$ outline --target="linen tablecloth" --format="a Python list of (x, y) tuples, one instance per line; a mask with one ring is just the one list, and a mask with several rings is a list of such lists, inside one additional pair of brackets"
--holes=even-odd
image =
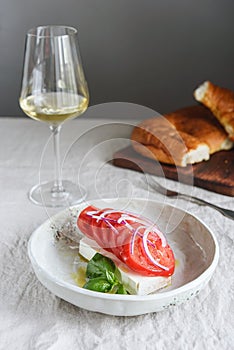
[[(0, 349), (5, 350), (35, 350), (80, 349), (88, 350), (97, 349), (184, 349), (234, 349), (234, 234), (234, 222), (212, 209), (182, 200), (166, 199), (170, 203), (186, 209), (204, 221), (216, 235), (220, 248), (220, 257), (217, 269), (207, 286), (192, 300), (161, 312), (132, 317), (115, 317), (83, 310), (68, 303), (51, 294), (37, 279), (32, 269), (27, 253), (27, 243), (32, 232), (49, 217), (62, 209), (48, 209), (32, 204), (27, 197), (28, 189), (39, 182), (39, 174), (42, 180), (51, 178), (53, 173), (53, 157), (50, 133), (47, 125), (28, 119), (0, 118), (0, 169), (1, 173), (0, 248), (0, 276), (1, 280), (0, 295)], [(64, 124), (61, 135), (61, 151), (64, 164), (79, 164), (79, 174), (81, 183), (86, 187), (88, 198), (114, 197), (123, 193), (127, 196), (144, 198), (146, 194), (149, 198), (161, 201), (165, 199), (160, 194), (147, 191), (142, 185), (145, 175), (112, 166), (109, 161), (113, 152), (128, 142), (126, 135), (131, 125), (136, 123), (141, 116), (141, 112), (132, 110), (130, 114), (112, 111), (112, 120), (103, 117), (109, 117), (102, 110), (93, 108), (82, 117)], [(193, 194), (224, 207), (234, 209), (234, 201), (232, 197), (221, 195), (197, 188), (193, 188)], [(75, 178), (74, 169), (64, 166), (64, 175)], [(180, 185), (180, 189), (187, 193), (191, 191), (189, 185)], [(169, 186), (174, 189), (176, 184), (168, 179)], [(114, 142), (109, 142), (106, 135), (108, 129), (110, 138)], [(123, 136), (118, 139), (118, 132), (121, 128)], [(151, 116), (149, 110), (144, 117)]]

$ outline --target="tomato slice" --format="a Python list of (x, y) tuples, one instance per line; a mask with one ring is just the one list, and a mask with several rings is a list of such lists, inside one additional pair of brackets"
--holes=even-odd
[(175, 266), (175, 261), (173, 253), (167, 242), (162, 242), (162, 240), (155, 231), (150, 231), (144, 239), (145, 233), (149, 226), (148, 220), (144, 220), (136, 215), (126, 213), (123, 219), (124, 212), (115, 210), (108, 208), (104, 209), (100, 209), (90, 206), (81, 211), (77, 221), (78, 227), (88, 238), (95, 240), (100, 247), (112, 253), (134, 271), (147, 276), (169, 276), (173, 274)]
[(107, 209), (101, 210), (95, 207), (91, 206), (89, 206), (82, 211), (79, 216), (77, 223), (80, 230), (82, 232), (89, 238), (95, 240), (101, 248), (103, 248), (107, 250), (113, 245), (115, 246), (115, 242), (111, 243), (111, 239), (113, 239), (113, 235), (110, 234), (110, 226), (105, 223), (105, 221), (100, 219), (98, 221), (97, 217), (100, 217)]
[[(175, 266), (175, 261), (173, 252), (168, 244), (163, 248), (161, 242), (158, 238), (157, 242), (154, 241), (154, 246), (149, 244), (148, 243), (148, 248), (153, 259), (166, 268), (166, 269), (160, 267), (151, 262), (151, 261), (146, 253), (141, 237), (137, 237), (135, 241), (133, 254), (131, 254), (131, 249), (130, 245), (125, 245), (122, 249), (122, 258), (121, 260), (125, 262), (131, 269), (143, 275), (152, 276), (170, 276), (173, 274)], [(152, 241), (148, 239), (148, 241)]]

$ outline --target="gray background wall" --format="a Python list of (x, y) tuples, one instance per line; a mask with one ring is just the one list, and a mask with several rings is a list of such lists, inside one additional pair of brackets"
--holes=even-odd
[(25, 34), (28, 29), (37, 25), (50, 24), (65, 24), (77, 27), (79, 31), (79, 39), (84, 66), (89, 86), (92, 104), (114, 101), (124, 101), (138, 103), (152, 108), (162, 113), (193, 103), (192, 93), (195, 87), (203, 81), (208, 79), (216, 83), (234, 90), (234, 0), (95, 0), (68, 0), (64, 1), (48, 0), (0, 0), (0, 116), (22, 116), (23, 114), (18, 106)]

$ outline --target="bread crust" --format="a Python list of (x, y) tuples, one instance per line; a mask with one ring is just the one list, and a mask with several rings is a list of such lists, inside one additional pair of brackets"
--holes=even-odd
[(234, 92), (228, 89), (220, 87), (215, 85), (209, 81), (206, 81), (194, 91), (194, 96), (196, 100), (202, 103), (211, 110), (214, 115), (223, 126), (227, 132), (231, 140), (234, 141)]
[(136, 151), (144, 156), (157, 160), (164, 163), (184, 166), (209, 159), (209, 155), (222, 149), (231, 149), (232, 143), (227, 141), (227, 134), (209, 110), (203, 106), (198, 105), (181, 109), (163, 116), (147, 119), (134, 128), (131, 138), (133, 147)]

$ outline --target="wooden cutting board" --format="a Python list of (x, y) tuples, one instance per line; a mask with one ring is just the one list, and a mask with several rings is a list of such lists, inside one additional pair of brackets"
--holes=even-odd
[(161, 176), (184, 183), (200, 187), (210, 191), (230, 196), (234, 196), (234, 150), (224, 151), (217, 152), (211, 156), (210, 160), (198, 163), (184, 168), (160, 163), (160, 164), (135, 152), (131, 146), (129, 146), (116, 152), (113, 157), (113, 164), (116, 166)]

